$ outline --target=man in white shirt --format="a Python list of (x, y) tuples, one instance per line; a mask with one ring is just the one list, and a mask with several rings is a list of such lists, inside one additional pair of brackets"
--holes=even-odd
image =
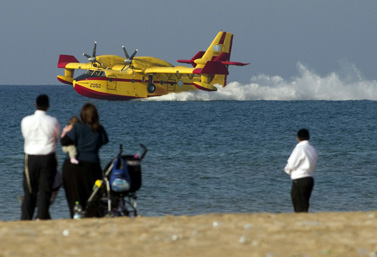
[(50, 219), (49, 209), (53, 183), (57, 168), (56, 149), (59, 138), (60, 130), (60, 125), (56, 118), (48, 115), (46, 112), (49, 107), (49, 99), (47, 95), (43, 94), (37, 97), (36, 102), (36, 110), (34, 114), (24, 117), (21, 122), (21, 131), (24, 138), (25, 168), (23, 179), (24, 197), (21, 207), (21, 220), (32, 220), (36, 206), (38, 209), (36, 219)]
[(308, 212), (309, 206), (309, 201), (314, 185), (313, 173), (317, 163), (318, 157), (318, 153), (316, 150), (309, 142), (310, 137), (308, 129), (300, 129), (297, 134), (298, 143), (291, 154), (284, 169), (285, 172), (291, 176), (292, 183), (291, 194), (292, 201), (294, 208), (294, 212)]

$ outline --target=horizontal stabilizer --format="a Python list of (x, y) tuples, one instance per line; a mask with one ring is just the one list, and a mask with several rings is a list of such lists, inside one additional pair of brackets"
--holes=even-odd
[(217, 91), (217, 88), (210, 84), (202, 82), (194, 82), (194, 86), (199, 89), (206, 91)]
[(176, 61), (180, 63), (184, 63), (191, 64), (194, 68), (196, 65), (195, 60), (201, 58), (204, 54), (206, 52), (202, 51), (199, 51), (195, 56), (190, 59), (192, 60), (178, 60)]
[(251, 63), (247, 63), (235, 62), (221, 62), (222, 64), (227, 65), (243, 66), (245, 66)]
[(68, 63), (79, 63), (79, 62), (74, 56), (70, 55), (60, 55), (59, 57), (58, 64), (58, 68), (65, 68)]
[(240, 66), (244, 66), (249, 64), (251, 63), (247, 63), (235, 62), (229, 61), (230, 57), (230, 54), (228, 53), (222, 52), (214, 61), (220, 62), (225, 65), (231, 65)]

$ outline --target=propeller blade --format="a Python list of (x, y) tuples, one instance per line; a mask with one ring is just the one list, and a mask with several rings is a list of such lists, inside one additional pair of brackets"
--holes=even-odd
[(94, 42), (93, 55), (91, 56), (96, 57), (96, 50), (97, 42), (96, 41)]
[(102, 63), (95, 59), (93, 60), (96, 62), (101, 66), (102, 66)]
[[(126, 57), (125, 61), (124, 59), (125, 64), (121, 70), (121, 71), (126, 70), (131, 67), (133, 71), (132, 62), (132, 61), (138, 51), (138, 49), (136, 49), (132, 55), (131, 54), (131, 58), (129, 55), (125, 47), (126, 46), (122, 46), (124, 53)], [(124, 68), (128, 65), (129, 65), (126, 69)]]
[(131, 56), (130, 59), (132, 60), (138, 51), (138, 50), (137, 48)]
[(102, 65), (102, 63), (97, 60), (96, 57), (96, 53), (97, 41), (94, 42), (93, 55), (91, 56), (85, 53), (82, 54), (88, 59), (88, 61), (92, 62), (92, 66), (94, 62), (97, 62), (101, 67)]
[(130, 66), (130, 65), (125, 69), (125, 68), (127, 65), (126, 63), (121, 70), (122, 72), (124, 69), (126, 70), (131, 67)]
[(123, 49), (126, 57), (128, 58), (126, 59), (130, 59), (130, 58), (126, 49), (125, 46), (122, 46)]

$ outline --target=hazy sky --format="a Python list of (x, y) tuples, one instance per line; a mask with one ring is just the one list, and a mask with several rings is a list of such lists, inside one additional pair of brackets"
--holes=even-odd
[(236, 81), (247, 84), (252, 76), (260, 74), (276, 75), (288, 78), (297, 75), (297, 64), (301, 63), (318, 74), (325, 75), (341, 68), (339, 63), (344, 61), (354, 64), (366, 79), (377, 80), (377, 0), (371, 0), (230, 0), (192, 0), (188, 1), (176, 0), (139, 0), (135, 1), (115, 0), (66, 0), (62, 1), (40, 0), (0, 0), (0, 70), (1, 78), (0, 85), (58, 85), (57, 75), (64, 74), (64, 70), (56, 68), (59, 54), (73, 54), (81, 63), (86, 61), (82, 53), (91, 54), (94, 41), (98, 42), (97, 55), (106, 54), (123, 55), (122, 45), (126, 46), (128, 52), (139, 49), (138, 56), (152, 56), (163, 59), (175, 65), (179, 65), (176, 60), (190, 58), (200, 50), (205, 50), (217, 33), (221, 30), (234, 33), (233, 47), (231, 57), (232, 61), (250, 62), (250, 66), (240, 67), (231, 67), (228, 82)]

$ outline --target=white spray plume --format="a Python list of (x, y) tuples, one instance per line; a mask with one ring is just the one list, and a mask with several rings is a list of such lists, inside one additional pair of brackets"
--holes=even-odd
[(256, 76), (252, 76), (249, 84), (244, 85), (237, 82), (231, 82), (225, 87), (217, 86), (218, 91), (214, 92), (208, 92), (200, 90), (178, 93), (172, 93), (162, 96), (145, 99), (148, 101), (205, 101), (228, 100), (244, 101), (247, 100), (281, 100), (285, 101), (296, 100), (331, 100), (335, 101), (342, 100), (373, 100), (377, 101), (377, 81), (370, 81), (363, 79), (359, 71), (354, 65), (347, 62), (341, 62), (341, 67), (340, 71), (330, 73), (322, 77), (309, 69), (300, 63), (297, 64), (298, 76), (289, 79), (285, 79), (279, 76), (273, 76), (262, 74)]

